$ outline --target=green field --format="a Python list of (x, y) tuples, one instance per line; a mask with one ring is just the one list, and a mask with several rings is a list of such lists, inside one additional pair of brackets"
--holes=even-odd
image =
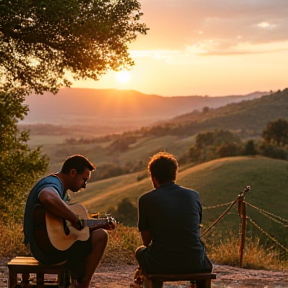
[(168, 151), (178, 157), (183, 153), (188, 150), (188, 147), (195, 143), (195, 136), (183, 138), (176, 136), (164, 136), (160, 137), (154, 136), (150, 136), (136, 139), (136, 142), (130, 145), (128, 150), (122, 152), (116, 151), (111, 151), (107, 148), (112, 142), (93, 143), (87, 144), (68, 144), (63, 141), (68, 138), (57, 136), (49, 138), (49, 136), (33, 136), (31, 143), (35, 145), (37, 143), (41, 144), (46, 142), (42, 149), (44, 154), (48, 155), (50, 162), (49, 172), (54, 172), (59, 170), (62, 164), (68, 156), (75, 154), (82, 154), (98, 166), (109, 163), (117, 163), (120, 165), (127, 163), (133, 163), (140, 160), (146, 163), (153, 154), (160, 151)]
[[(281, 218), (288, 219), (288, 162), (284, 161), (261, 157), (231, 157), (210, 161), (187, 169), (182, 171), (178, 174), (177, 183), (184, 186), (192, 188), (199, 192), (202, 202), (203, 208), (203, 217), (204, 229), (220, 215), (228, 206), (210, 209), (205, 208), (231, 202), (237, 198), (239, 193), (243, 191), (246, 186), (251, 186), (252, 190), (246, 193), (245, 200), (250, 203), (273, 214), (280, 216)], [(140, 195), (152, 189), (152, 185), (150, 179), (146, 178), (138, 182), (136, 180), (138, 173), (127, 175), (89, 183), (85, 192), (80, 192), (70, 196), (73, 202), (79, 202), (86, 206), (90, 213), (96, 213), (97, 212), (104, 213), (112, 207), (117, 207), (117, 205), (122, 199), (127, 197), (135, 205), (137, 205), (137, 200)], [(253, 208), (247, 205), (247, 215), (269, 234), (283, 242), (287, 231), (287, 226), (286, 228), (272, 221)], [(238, 233), (240, 221), (237, 210), (236, 204), (232, 211), (227, 215), (213, 228), (215, 232), (227, 229), (234, 229)], [(254, 234), (259, 236), (258, 230), (248, 222), (248, 235)]]

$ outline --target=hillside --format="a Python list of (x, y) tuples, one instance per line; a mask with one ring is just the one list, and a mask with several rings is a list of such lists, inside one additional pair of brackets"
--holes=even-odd
[[(79, 141), (65, 141), (65, 139), (72, 137), (62, 132), (60, 128), (55, 128), (54, 135), (32, 135), (29, 144), (34, 147), (37, 145), (43, 145), (43, 152), (49, 156), (51, 163), (50, 167), (51, 171), (55, 171), (68, 156), (74, 154), (81, 153), (87, 156), (99, 166), (107, 164), (132, 167), (138, 162), (146, 163), (147, 159), (153, 154), (161, 150), (165, 150), (173, 154), (177, 157), (181, 157), (195, 142), (196, 135), (205, 131), (219, 129), (228, 129), (239, 133), (240, 137), (245, 139), (258, 138), (269, 121), (274, 121), (281, 117), (288, 119), (288, 89), (271, 95), (248, 101), (244, 101), (205, 111), (186, 114), (161, 123), (156, 124), (129, 131), (125, 133), (116, 135), (109, 136), (98, 139), (93, 129), (89, 129), (90, 134), (86, 134), (87, 140)], [(47, 127), (40, 127), (40, 133), (47, 133)], [(84, 127), (81, 127), (81, 131), (84, 131)]]
[(241, 132), (242, 136), (259, 136), (268, 122), (277, 120), (279, 118), (283, 118), (288, 119), (288, 89), (286, 88), (285, 90), (253, 100), (247, 101), (243, 101), (239, 103), (232, 103), (222, 107), (211, 109), (207, 109), (201, 113), (194, 112), (179, 116), (167, 121), (163, 124), (153, 126), (153, 131), (161, 131), (161, 126), (166, 128), (166, 133), (173, 135), (190, 135), (205, 131), (219, 129), (233, 130), (236, 131)]
[(197, 110), (201, 110), (206, 106), (213, 108), (219, 107), (227, 104), (261, 97), (268, 94), (267, 92), (256, 92), (246, 95), (239, 95), (215, 97), (189, 96), (162, 97), (162, 96), (144, 94), (137, 91), (108, 89), (104, 90), (96, 89), (72, 88), (63, 88), (55, 95), (48, 93), (41, 95), (30, 95), (26, 100), (26, 104), (29, 106), (30, 112), (21, 124), (37, 124), (41, 123), (68, 126), (80, 127), (87, 126), (93, 127), (96, 134), (99, 127), (101, 133), (109, 133), (122, 132), (129, 129), (134, 129), (154, 123), (158, 121), (170, 118)]
[[(204, 163), (184, 170), (180, 172), (177, 178), (177, 183), (194, 189), (199, 192), (202, 201), (203, 207), (209, 207), (231, 202), (237, 198), (239, 193), (248, 185), (252, 186), (252, 190), (246, 194), (246, 201), (260, 208), (277, 215), (284, 219), (288, 219), (287, 201), (288, 193), (287, 161), (278, 160), (260, 157), (232, 157), (230, 158), (224, 158)], [(145, 192), (152, 189), (152, 185), (150, 179), (146, 178), (140, 181), (136, 180), (138, 173), (116, 177), (100, 181), (89, 183), (85, 192), (72, 195), (72, 201), (80, 202), (87, 207), (90, 212), (98, 212), (105, 213), (110, 207), (116, 207), (122, 199), (128, 197), (133, 204), (136, 205), (138, 197)], [(251, 217), (258, 225), (278, 239), (282, 237), (285, 230), (283, 226), (279, 225), (255, 210), (247, 206), (247, 215)], [(239, 218), (234, 207), (229, 214), (217, 226), (216, 231), (220, 231), (228, 227), (239, 230)], [(210, 223), (218, 218), (219, 216), (228, 206), (214, 209), (203, 209), (203, 222), (205, 227)], [(257, 229), (248, 224), (248, 231), (258, 234)]]

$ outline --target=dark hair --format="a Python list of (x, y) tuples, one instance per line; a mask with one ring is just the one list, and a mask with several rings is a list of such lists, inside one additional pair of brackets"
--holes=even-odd
[(86, 169), (84, 168), (89, 168), (90, 171), (92, 171), (96, 169), (95, 165), (91, 162), (85, 157), (81, 155), (73, 155), (69, 157), (68, 157), (64, 163), (61, 169), (61, 173), (66, 174), (68, 174), (69, 173), (71, 169), (76, 169), (77, 173), (77, 174), (81, 174)]
[(176, 175), (178, 170), (178, 163), (176, 159), (173, 155), (166, 152), (160, 152), (156, 154), (150, 159), (150, 160), (148, 164), (148, 171), (150, 175), (151, 176), (156, 178), (160, 184), (165, 182), (168, 181), (173, 181), (176, 179)]

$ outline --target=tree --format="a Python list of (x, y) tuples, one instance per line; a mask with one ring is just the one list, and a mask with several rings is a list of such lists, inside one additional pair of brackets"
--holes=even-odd
[(220, 156), (221, 157), (230, 157), (239, 155), (239, 148), (237, 144), (233, 142), (229, 142), (224, 144), (223, 144), (217, 147), (217, 152)]
[(6, 93), (0, 90), (0, 219), (5, 222), (13, 218), (15, 222), (21, 221), (23, 214), (27, 194), (32, 185), (47, 169), (48, 165), (48, 161), (47, 157), (42, 155), (39, 147), (33, 150), (26, 144), (29, 138), (27, 131), (19, 131), (17, 127), (17, 122), (27, 114), (28, 108), (23, 105), (24, 97), (22, 92), (18, 90), (18, 93), (14, 92)]
[(97, 80), (109, 70), (129, 69), (134, 63), (129, 54), (127, 44), (136, 39), (138, 34), (146, 34), (147, 29), (145, 24), (140, 22), (141, 13), (140, 4), (137, 0), (56, 0), (52, 1), (36, 0), (16, 0), (12, 1), (0, 1), (0, 88), (8, 89), (20, 86), (27, 95), (33, 91), (37, 94), (49, 91), (56, 93), (61, 86), (71, 86), (67, 72), (75, 79), (86, 78)]
[(195, 146), (191, 146), (190, 148), (189, 146), (189, 154), (188, 154), (191, 161), (197, 161), (199, 158), (201, 153)]
[(48, 158), (42, 155), (39, 147), (34, 150), (30, 149), (27, 143), (29, 136), (28, 131), (19, 131), (16, 123), (28, 113), (28, 108), (24, 104), (24, 97), (33, 92), (40, 94), (47, 90), (56, 93), (61, 86), (67, 86), (72, 85), (70, 79), (84, 79), (88, 78), (98, 80), (100, 76), (111, 70), (129, 69), (134, 63), (128, 52), (128, 43), (136, 39), (138, 34), (146, 34), (147, 29), (145, 24), (140, 22), (141, 13), (139, 1), (135, 0), (57, 0), (50, 1), (38, 0), (24, 0), (0, 1), (0, 217), (5, 220), (14, 215), (19, 221), (24, 207), (24, 202), (28, 191), (31, 186), (46, 170), (48, 166)]
[(205, 132), (203, 133), (199, 133), (196, 137), (196, 147), (197, 149), (201, 149), (206, 146), (215, 144), (214, 143), (215, 137), (215, 133), (213, 132)]
[(277, 119), (279, 120), (269, 122), (264, 129), (262, 133), (262, 136), (265, 141), (269, 143), (273, 143), (273, 142), (277, 144), (277, 146), (283, 145), (284, 146), (288, 144), (288, 121), (282, 118)]
[(245, 146), (243, 150), (243, 155), (249, 155), (253, 156), (257, 154), (257, 151), (255, 145), (254, 140), (248, 140), (245, 145)]
[(118, 204), (117, 209), (113, 208), (110, 208), (108, 212), (113, 215), (116, 219), (118, 221), (126, 226), (132, 226), (130, 227), (136, 226), (137, 222), (138, 212), (136, 205), (135, 207), (128, 198), (123, 198)]

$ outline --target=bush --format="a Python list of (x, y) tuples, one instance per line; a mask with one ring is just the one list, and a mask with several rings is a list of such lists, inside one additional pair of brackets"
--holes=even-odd
[(17, 223), (13, 223), (11, 220), (9, 224), (5, 224), (2, 222), (0, 222), (0, 256), (3, 257), (13, 257), (17, 255), (27, 256), (31, 254), (30, 253), (29, 249), (23, 244), (24, 240), (23, 228), (22, 224)]
[(135, 257), (135, 252), (136, 248), (143, 244), (142, 242), (140, 234), (135, 227), (126, 227), (120, 223), (115, 230), (109, 232), (109, 239), (107, 247), (103, 261), (105, 263), (113, 263), (136, 265), (137, 263)]
[(288, 150), (284, 148), (271, 144), (263, 143), (260, 147), (260, 155), (261, 155), (272, 158), (277, 159), (287, 160), (288, 158)]

